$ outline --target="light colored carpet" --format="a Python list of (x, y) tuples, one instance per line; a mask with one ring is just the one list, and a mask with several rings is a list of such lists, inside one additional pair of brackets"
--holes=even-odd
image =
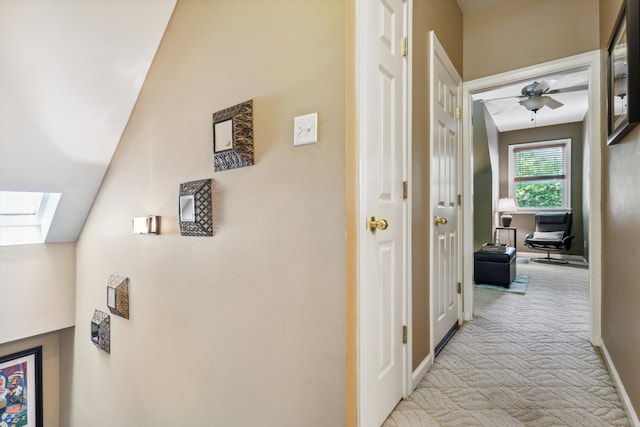
[(530, 280), (526, 296), (475, 288), (475, 317), (458, 331), (436, 359), (434, 364), (413, 394), (401, 402), (385, 422), (382, 427), (471, 426), (629, 426), (624, 409), (600, 354), (589, 342), (589, 307), (588, 270), (574, 267), (518, 262), (518, 273), (528, 275)]

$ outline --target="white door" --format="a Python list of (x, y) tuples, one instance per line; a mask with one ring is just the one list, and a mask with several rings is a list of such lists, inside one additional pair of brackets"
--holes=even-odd
[(380, 426), (402, 397), (405, 389), (404, 361), (405, 349), (402, 341), (403, 321), (403, 289), (405, 253), (404, 227), (405, 203), (403, 199), (403, 180), (405, 176), (405, 147), (406, 131), (405, 121), (406, 97), (405, 90), (406, 60), (403, 56), (403, 41), (406, 25), (406, 0), (360, 0), (356, 3), (358, 24), (357, 43), (358, 61), (357, 100), (360, 153), (360, 189), (358, 246), (358, 314), (358, 385), (358, 424), (363, 427)]
[(460, 103), (461, 79), (432, 31), (430, 35), (431, 123), (431, 172), (432, 262), (431, 266), (432, 276), (431, 290), (432, 300), (432, 348), (438, 345), (452, 328), (457, 324), (459, 316), (459, 303), (458, 284), (461, 280), (459, 220), (461, 170), (460, 120), (455, 116)]

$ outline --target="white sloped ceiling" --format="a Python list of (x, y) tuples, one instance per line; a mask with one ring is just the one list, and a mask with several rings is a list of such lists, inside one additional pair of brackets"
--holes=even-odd
[(75, 241), (78, 237), (115, 149), (123, 132), (175, 6), (176, 0), (28, 0), (1, 0), (0, 5), (0, 190), (56, 192), (63, 193), (46, 242)]

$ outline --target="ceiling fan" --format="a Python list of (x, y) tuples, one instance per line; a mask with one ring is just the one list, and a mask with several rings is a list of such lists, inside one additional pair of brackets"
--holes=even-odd
[(553, 94), (571, 92), (575, 91), (586, 90), (588, 86), (585, 84), (558, 89), (551, 89), (551, 82), (544, 80), (536, 81), (523, 87), (521, 91), (521, 95), (490, 99), (484, 101), (494, 101), (502, 99), (516, 98), (515, 102), (492, 113), (496, 115), (504, 112), (519, 104), (535, 114), (540, 109), (546, 106), (552, 109), (556, 109), (565, 105), (548, 95)]

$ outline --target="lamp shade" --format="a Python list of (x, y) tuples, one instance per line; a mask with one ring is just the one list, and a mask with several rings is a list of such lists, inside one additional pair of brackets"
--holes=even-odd
[(515, 202), (514, 199), (508, 198), (501, 198), (503, 199), (499, 199), (498, 204), (497, 211), (500, 212), (512, 212), (516, 210)]
[(508, 198), (499, 199), (498, 204), (497, 211), (505, 213), (500, 217), (503, 227), (508, 227), (511, 225), (512, 217), (508, 212), (516, 211), (516, 208), (514, 199)]

